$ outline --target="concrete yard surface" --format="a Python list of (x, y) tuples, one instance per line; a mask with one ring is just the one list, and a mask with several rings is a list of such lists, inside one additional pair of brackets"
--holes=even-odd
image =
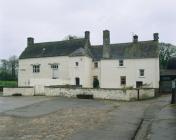
[[(53, 97), (36, 96), (32, 97), (0, 97), (0, 140), (67, 140), (129, 140), (135, 137), (138, 128), (140, 124), (142, 119), (146, 116), (146, 109), (149, 114), (150, 106), (158, 104), (159, 108), (163, 109), (162, 108), (169, 104), (170, 96), (164, 96), (154, 99), (142, 101), (126, 102), (119, 101), (101, 100), (92, 100), (71, 98), (57, 97)], [(156, 137), (155, 135), (151, 135), (150, 133), (155, 134), (157, 126), (156, 126), (154, 122), (150, 132), (148, 133), (151, 137), (151, 139)], [(151, 131), (155, 131), (154, 133)]]

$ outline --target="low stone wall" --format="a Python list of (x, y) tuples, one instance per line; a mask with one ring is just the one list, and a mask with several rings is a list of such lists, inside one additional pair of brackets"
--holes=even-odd
[[(128, 92), (124, 92), (123, 90), (107, 89), (87, 89), (81, 88), (76, 89), (64, 88), (54, 88), (46, 87), (45, 90), (45, 95), (48, 96), (62, 96), (71, 97), (75, 97), (80, 94), (87, 95), (94, 95), (92, 96), (96, 99), (102, 99), (119, 100), (129, 100), (129, 90)], [(134, 92), (136, 90), (132, 91), (132, 89), (130, 92)]]
[(9, 96), (18, 93), (23, 94), (21, 95), (26, 96), (41, 95), (38, 93), (40, 93), (39, 89), (42, 89), (42, 95), (49, 96), (56, 96), (73, 97), (77, 98), (77, 95), (93, 95), (93, 98), (97, 99), (101, 99), (118, 100), (122, 100), (126, 101), (133, 100), (137, 100), (139, 96), (139, 99), (144, 99), (151, 98), (155, 96), (155, 89), (99, 89), (81, 88), (66, 88), (50, 87), (38, 88), (38, 90), (35, 89), (37, 88), (33, 88), (29, 87), (31, 88), (4, 88), (3, 96)]
[(146, 99), (155, 97), (155, 89), (151, 89), (147, 88), (149, 89), (145, 88), (147, 89), (134, 89), (137, 91), (132, 93), (134, 94), (129, 94), (130, 98), (129, 96), (130, 100), (136, 100), (140, 99), (138, 100), (142, 99)]
[(139, 99), (143, 99), (155, 97), (155, 89), (139, 89), (139, 92), (138, 89), (104, 89), (88, 89), (80, 88), (75, 89), (69, 88), (57, 88), (45, 87), (45, 95), (48, 96), (57, 96), (74, 97), (78, 97), (76, 96), (80, 94), (85, 95), (94, 95), (92, 96), (96, 99), (102, 99), (119, 100), (123, 100), (127, 101), (132, 100), (137, 100), (138, 98), (138, 91), (139, 93)]
[(23, 88), (3, 88), (3, 96), (11, 96), (15, 94), (20, 94), (24, 96), (33, 96), (34, 94), (34, 88), (32, 87), (25, 87)]

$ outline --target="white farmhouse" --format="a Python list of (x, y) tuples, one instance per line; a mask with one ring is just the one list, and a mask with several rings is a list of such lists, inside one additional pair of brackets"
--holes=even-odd
[(76, 39), (70, 38), (69, 40), (53, 42), (35, 43), (33, 38), (27, 38), (27, 47), (22, 53), (19, 58), (19, 63), (18, 86), (37, 86), (71, 85), (81, 86), (84, 88), (91, 88), (95, 87), (106, 88), (114, 88), (131, 87), (135, 88), (137, 87), (144, 86), (148, 88), (159, 88), (159, 64), (158, 33), (153, 33), (153, 40), (147, 41), (138, 41), (138, 36), (136, 35), (133, 36), (133, 41), (129, 43), (110, 44), (110, 32), (106, 29), (103, 33), (103, 45), (91, 45), (90, 40), (90, 35), (89, 31), (85, 31), (85, 38)]

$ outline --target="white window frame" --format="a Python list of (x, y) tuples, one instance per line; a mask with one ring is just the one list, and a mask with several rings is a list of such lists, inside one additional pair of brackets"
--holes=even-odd
[(33, 66), (33, 73), (40, 73), (40, 64), (31, 65)]
[(145, 69), (139, 69), (139, 75), (140, 77), (144, 77), (145, 75)]
[(58, 64), (51, 64), (51, 68), (54, 69), (58, 69)]
[[(57, 75), (58, 74), (59, 65), (58, 64), (51, 64), (51, 69), (52, 69), (52, 79), (58, 79), (60, 77)], [(57, 73), (57, 74), (56, 73)]]
[[(121, 86), (126, 86), (126, 76), (120, 76), (120, 82)], [(122, 78), (124, 78), (124, 80), (122, 81)], [(125, 83), (123, 84), (122, 82), (123, 82)]]

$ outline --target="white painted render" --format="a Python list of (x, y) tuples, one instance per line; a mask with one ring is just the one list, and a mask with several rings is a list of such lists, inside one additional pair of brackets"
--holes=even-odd
[[(124, 66), (119, 66), (119, 64), (118, 60), (101, 60), (101, 76), (100, 87), (105, 88), (120, 88), (125, 87), (120, 84), (120, 76), (126, 76), (126, 87), (131, 87), (136, 88), (136, 81), (142, 81), (144, 85), (145, 84), (147, 85), (146, 88), (159, 88), (159, 59), (157, 58), (152, 58), (146, 59), (124, 59)], [(139, 74), (139, 69), (144, 69), (144, 75), (142, 78)]]
[[(40, 58), (20, 59), (19, 62), (19, 66), (18, 85), (21, 86), (29, 86), (42, 85), (46, 86), (55, 85), (75, 85), (75, 79), (76, 77), (80, 78), (80, 85), (91, 88), (92, 86), (91, 67), (92, 63), (92, 59), (88, 57), (82, 56), (84, 57), (75, 57), (62, 56), (58, 57), (52, 57)], [(51, 64), (58, 64), (58, 79), (52, 79), (52, 73)], [(33, 73), (33, 65), (40, 65), (40, 72), (38, 73)], [(78, 62), (78, 66), (76, 66), (75, 62)]]
[[(93, 76), (98, 76), (99, 81), (100, 85), (100, 88), (121, 88), (120, 81), (120, 76), (126, 76), (126, 87), (136, 87), (136, 81), (141, 81), (145, 84), (147, 84), (147, 87), (154, 88), (159, 88), (159, 58), (131, 59), (124, 59), (124, 66), (120, 67), (119, 64), (119, 60), (104, 60), (98, 61), (98, 68), (94, 68), (94, 63), (91, 58), (84, 56), (73, 57), (63, 56), (56, 57), (35, 58), (25, 59), (19, 59), (19, 63), (18, 86), (32, 86), (41, 85), (45, 86), (56, 85), (75, 85), (75, 79), (76, 77), (80, 78), (80, 85), (87, 88), (93, 88)], [(58, 72), (58, 79), (52, 79), (52, 70), (50, 65), (55, 63), (59, 65)], [(33, 73), (33, 65), (38, 64), (40, 65), (40, 73)], [(139, 77), (139, 69), (144, 69), (144, 77)], [(78, 66), (76, 66), (75, 62), (78, 62)]]
[[(21, 86), (26, 86), (43, 85), (47, 86), (50, 85), (64, 85), (69, 84), (70, 79), (69, 74), (69, 57), (63, 56), (59, 57), (53, 57), (39, 58), (21, 59), (19, 61), (19, 66), (18, 85)], [(51, 64), (55, 64), (53, 63), (57, 63), (59, 67), (58, 70), (58, 74), (59, 78), (57, 79), (52, 79), (52, 73)], [(33, 73), (33, 65), (36, 65), (34, 64), (39, 64), (40, 66), (40, 72), (38, 73)]]

